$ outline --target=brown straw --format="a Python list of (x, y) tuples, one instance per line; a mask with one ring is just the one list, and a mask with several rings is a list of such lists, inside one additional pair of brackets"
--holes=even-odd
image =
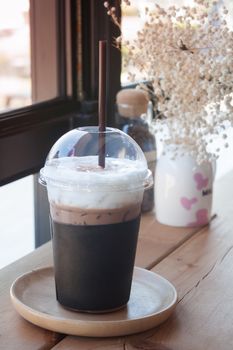
[(99, 166), (103, 168), (105, 167), (105, 134), (104, 134), (106, 122), (106, 42), (104, 39), (103, 41), (99, 41), (99, 102), (99, 133), (100, 131), (99, 138)]

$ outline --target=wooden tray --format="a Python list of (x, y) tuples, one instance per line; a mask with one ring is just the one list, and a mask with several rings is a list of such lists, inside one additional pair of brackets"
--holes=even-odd
[(43, 328), (62, 333), (73, 335), (96, 337), (107, 337), (131, 334), (141, 332), (152, 328), (164, 322), (170, 315), (174, 309), (177, 302), (177, 293), (172, 284), (162, 277), (154, 273), (147, 270), (135, 267), (130, 299), (126, 307), (114, 312), (102, 314), (94, 314), (82, 313), (68, 310), (62, 307), (57, 301), (55, 295), (55, 288), (53, 268), (50, 267), (34, 270), (23, 275), (16, 279), (12, 286), (10, 291), (11, 299), (15, 308), (22, 317), (34, 324)]

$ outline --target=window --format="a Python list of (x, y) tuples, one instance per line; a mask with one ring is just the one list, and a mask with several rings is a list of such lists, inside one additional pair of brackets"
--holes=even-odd
[(4, 0), (0, 0), (0, 111), (7, 110), (31, 104), (31, 86), (30, 63), (30, 59), (29, 6), (29, 0), (20, 0), (16, 2), (13, 0), (6, 2)]
[(0, 185), (3, 186), (28, 175), (34, 174), (35, 206), (36, 247), (49, 239), (49, 229), (48, 212), (46, 208), (46, 193), (37, 182), (38, 172), (43, 165), (49, 150), (56, 140), (71, 128), (79, 125), (96, 124), (97, 113), (98, 83), (98, 40), (103, 39), (108, 39), (108, 76), (112, 77), (108, 81), (108, 125), (114, 125), (114, 107), (115, 95), (120, 87), (120, 54), (112, 45), (112, 38), (116, 29), (109, 19), (104, 10), (102, 2), (96, 2), (89, 0), (14, 0), (18, 5), (22, 2), (28, 12), (28, 33), (30, 28), (30, 35), (31, 63), (26, 73), (29, 78), (31, 87), (27, 91), (29, 98), (19, 104), (13, 96), (9, 105), (3, 107), (0, 111)]
[(72, 24), (66, 22), (63, 10), (70, 11), (68, 4), (71, 6), (71, 2), (54, 0), (43, 1), (30, 0), (30, 7), (31, 59), (31, 93), (33, 104), (19, 109), (11, 109), (0, 114), (0, 152), (1, 156), (0, 171), (0, 183), (4, 184), (29, 174), (36, 173), (43, 163), (47, 151), (59, 135), (69, 129), (73, 111), (77, 108), (73, 92), (63, 77), (71, 76), (73, 68), (68, 71), (68, 66), (63, 60), (66, 51), (68, 51), (64, 35), (57, 34), (59, 28), (62, 32)]

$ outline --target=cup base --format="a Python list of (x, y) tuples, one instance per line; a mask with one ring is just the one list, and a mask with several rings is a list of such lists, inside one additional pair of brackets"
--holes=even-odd
[(127, 303), (123, 305), (119, 306), (115, 308), (103, 310), (88, 310), (78, 309), (70, 307), (68, 307), (62, 304), (58, 301), (61, 306), (65, 309), (75, 312), (81, 313), (98, 314), (102, 314), (114, 312), (122, 309), (126, 307), (127, 305)]

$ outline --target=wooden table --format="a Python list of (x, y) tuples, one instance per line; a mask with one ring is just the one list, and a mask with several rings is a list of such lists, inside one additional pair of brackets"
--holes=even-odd
[(0, 271), (0, 349), (16, 350), (69, 350), (73, 349), (92, 350), (131, 350), (135, 349), (148, 350), (202, 350), (213, 349), (220, 350), (233, 349), (233, 211), (233, 171), (217, 182), (214, 193), (214, 211), (217, 215), (213, 219), (210, 225), (199, 229), (183, 229), (164, 226), (157, 223), (153, 213), (144, 215), (142, 220), (136, 260), (136, 265), (155, 271), (171, 281), (177, 289), (179, 297), (179, 302), (173, 315), (164, 323), (158, 327), (146, 332), (126, 337), (100, 339), (69, 336), (48, 331), (35, 326), (21, 318), (13, 308), (10, 299), (9, 292), (11, 284), (19, 275), (32, 269), (52, 264), (51, 243), (46, 244), (35, 251)]

